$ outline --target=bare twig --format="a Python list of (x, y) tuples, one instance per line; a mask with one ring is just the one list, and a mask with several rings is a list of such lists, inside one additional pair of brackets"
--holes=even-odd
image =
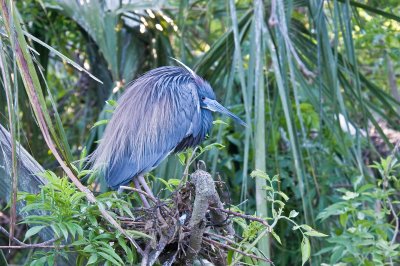
[(54, 245), (31, 244), (28, 244), (30, 245), (18, 246), (0, 246), (0, 249), (22, 249), (39, 248), (45, 248), (58, 249), (67, 247), (69, 246), (63, 245), (56, 246)]
[(148, 266), (148, 259), (151, 248), (151, 243), (147, 243), (147, 244), (144, 251), (143, 252), (142, 257), (141, 266)]
[(229, 243), (229, 244), (236, 245), (238, 244), (230, 238), (217, 234), (215, 234), (211, 232), (205, 232), (205, 234), (211, 237), (218, 238), (219, 238)]
[(120, 186), (119, 188), (124, 190), (128, 190), (136, 192), (145, 196), (150, 199), (154, 202), (156, 202), (155, 198), (150, 196), (150, 195), (142, 190), (136, 188), (125, 186)]
[(4, 227), (0, 226), (0, 232), (2, 233), (11, 239), (15, 242), (20, 245), (26, 245), (26, 244), (18, 240), (18, 239), (13, 236), (11, 238), (11, 235)]
[[(269, 230), (271, 230), (271, 226), (263, 219), (258, 217), (256, 217), (249, 215), (243, 214), (229, 210), (221, 208), (216, 208), (223, 212), (230, 214), (234, 216), (240, 217), (249, 220), (256, 221), (264, 225)], [(212, 208), (211, 206), (210, 208)], [(216, 209), (215, 207), (214, 209)]]
[(394, 245), (396, 242), (397, 235), (399, 234), (399, 218), (394, 208), (390, 199), (388, 199), (388, 204), (391, 211), (394, 217), (395, 221), (395, 229), (393, 235), (393, 237), (391, 241), (391, 245)]
[(155, 249), (150, 252), (148, 258), (148, 265), (152, 265), (156, 262), (160, 255), (164, 250), (167, 245), (175, 234), (175, 229), (174, 227), (170, 227), (167, 233), (162, 235)]
[(194, 156), (195, 157), (198, 147), (196, 146), (193, 150), (191, 155), (190, 158), (188, 158), (183, 174), (183, 175), (182, 181), (186, 180), (185, 179), (189, 174), (189, 168), (193, 161)]
[[(394, 217), (395, 221), (395, 229), (393, 235), (393, 237), (391, 241), (391, 245), (394, 245), (396, 241), (397, 236), (399, 232), (399, 227), (400, 221), (399, 223), (399, 218), (394, 208), (391, 200), (388, 195), (387, 202), (388, 204), (391, 212)], [(391, 156), (391, 161), (390, 159), (389, 166), (392, 162), (393, 158), (395, 158), (396, 154), (398, 151), (400, 147), (400, 141), (398, 142), (397, 142), (390, 156)], [(386, 188), (388, 185), (388, 178), (385, 174), (383, 177), (384, 180), (383, 185), (384, 190), (386, 190)], [(387, 173), (388, 176), (391, 173)]]
[[(27, 248), (44, 247), (48, 247), (48, 245), (58, 240), (59, 239), (54, 238), (40, 243), (32, 244), (27, 244), (21, 241), (14, 237), (13, 236), (12, 240), (21, 246), (18, 247), (23, 248)], [(0, 232), (2, 233), (8, 237), (10, 237), (10, 234), (4, 227), (0, 226)], [(9, 247), (17, 249), (17, 246), (11, 246)], [(61, 247), (60, 245), (59, 247)]]

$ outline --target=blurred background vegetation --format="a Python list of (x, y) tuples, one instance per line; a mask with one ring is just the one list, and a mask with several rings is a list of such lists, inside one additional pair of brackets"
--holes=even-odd
[[(205, 144), (220, 143), (224, 148), (211, 150), (201, 156), (212, 174), (227, 183), (224, 197), (247, 213), (267, 216), (267, 202), (262, 195), (263, 181), (248, 176), (254, 168), (280, 177), (279, 189), (289, 196), (288, 209), (299, 211), (297, 219), (330, 236), (312, 240), (312, 265), (340, 263), (374, 265), (400, 262), (396, 223), (399, 210), (399, 184), (395, 170), (396, 153), (388, 165), (381, 164), (377, 169), (368, 166), (389, 156), (400, 136), (400, 3), (395, 0), (325, 1), (321, 0), (253, 1), (206, 1), (172, 0), (168, 1), (26, 0), (15, 2), (40, 80), (41, 87), (53, 122), (59, 120), (64, 130), (58, 130), (64, 158), (69, 163), (78, 160), (84, 147), (90, 153), (102, 136), (104, 125), (93, 127), (96, 122), (108, 119), (111, 113), (106, 101), (118, 99), (128, 82), (155, 67), (175, 64), (171, 57), (178, 58), (211, 83), (220, 102), (242, 117), (250, 126), (244, 129), (222, 117), (214, 117), (224, 121), (216, 124)], [(11, 92), (15, 97), (14, 104), (19, 140), (43, 167), (60, 173), (61, 169), (49, 150), (33, 117), (31, 106), (19, 76), (13, 76)], [(300, 238), (288, 224), (281, 223), (275, 231), (280, 237), (282, 245), (271, 239), (264, 243), (265, 251), (277, 265), (296, 265), (301, 263)], [(165, 179), (182, 177), (183, 167), (176, 156), (171, 156), (151, 174)], [(1, 47), (6, 66), (12, 74), (16, 67), (11, 46), (1, 19), (0, 23)], [(0, 123), (10, 130), (6, 91), (2, 89), (0, 93)], [(63, 54), (98, 78), (101, 84), (83, 71), (79, 71), (55, 51)], [(96, 191), (105, 191), (105, 187), (99, 179)], [(153, 186), (156, 190), (162, 185), (155, 181)], [(49, 45), (45, 47), (32, 36)]]

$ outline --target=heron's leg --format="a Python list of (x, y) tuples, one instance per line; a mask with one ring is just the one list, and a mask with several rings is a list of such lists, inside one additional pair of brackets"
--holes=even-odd
[(143, 176), (141, 175), (140, 175), (137, 177), (140, 184), (148, 195), (153, 199), (155, 199), (155, 197)]
[[(138, 193), (140, 197), (144, 207), (146, 208), (150, 208), (150, 205), (146, 198), (142, 193)], [(139, 182), (137, 178), (134, 178), (133, 181), (136, 188), (136, 189), (141, 190), (141, 188)]]

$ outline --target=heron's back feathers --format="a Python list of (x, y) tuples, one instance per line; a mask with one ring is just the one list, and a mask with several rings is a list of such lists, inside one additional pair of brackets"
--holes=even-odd
[(210, 129), (212, 124), (211, 112), (200, 108), (200, 104), (198, 92), (198, 82), (203, 82), (199, 77), (191, 75), (186, 69), (179, 67), (161, 67), (148, 72), (129, 85), (125, 92), (118, 101), (118, 105), (111, 119), (108, 124), (99, 146), (92, 156), (93, 168), (100, 170), (104, 173), (108, 185), (115, 189), (130, 182), (134, 177), (148, 172), (158, 165), (170, 152), (180, 151), (186, 148), (198, 145), (204, 138)]

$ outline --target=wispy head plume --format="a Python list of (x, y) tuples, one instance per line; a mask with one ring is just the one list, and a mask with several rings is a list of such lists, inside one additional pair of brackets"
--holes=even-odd
[(171, 57), (170, 58), (172, 59), (182, 66), (187, 70), (190, 72), (193, 77), (196, 77), (196, 75), (194, 71), (182, 62), (179, 60), (175, 58)]

